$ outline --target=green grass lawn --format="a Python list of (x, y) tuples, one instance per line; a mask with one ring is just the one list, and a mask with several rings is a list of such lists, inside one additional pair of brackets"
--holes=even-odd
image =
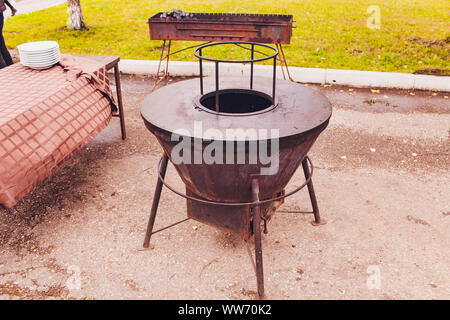
[[(160, 11), (170, 11), (174, 8), (192, 12), (276, 13), (283, 14), (293, 14), (297, 25), (293, 33), (291, 44), (284, 47), (290, 65), (311, 67), (406, 72), (436, 69), (444, 70), (444, 74), (449, 74), (450, 28), (450, 0), (433, 1), (419, 0), (386, 0), (382, 1), (366, 0), (355, 1), (347, 0), (305, 0), (299, 1), (277, 0), (245, 0), (212, 1), (198, 0), (183, 1), (177, 0), (158, 1), (140, 0), (125, 1), (113, 0), (82, 0), (82, 5), (85, 21), (90, 29), (85, 31), (71, 31), (66, 28), (68, 14), (66, 4), (26, 15), (21, 15), (7, 20), (4, 33), (8, 47), (14, 48), (20, 43), (39, 40), (58, 40), (63, 53), (90, 54), (112, 54), (131, 59), (159, 59), (161, 41), (150, 41), (147, 18)], [(381, 10), (381, 29), (372, 31), (366, 25), (368, 6), (378, 4)], [(244, 58), (242, 50), (237, 49), (232, 51), (216, 49), (211, 53), (219, 57)], [(192, 49), (173, 56), (173, 60), (195, 60)], [(184, 42), (174, 42), (172, 51), (194, 43)]]

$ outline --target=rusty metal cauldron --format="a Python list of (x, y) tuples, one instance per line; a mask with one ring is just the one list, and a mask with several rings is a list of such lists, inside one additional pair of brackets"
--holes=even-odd
[[(159, 166), (159, 174), (143, 247), (148, 247), (152, 234), (187, 220), (192, 219), (235, 233), (245, 240), (255, 236), (255, 265), (259, 298), (264, 298), (264, 289), (261, 238), (261, 231), (267, 232), (267, 223), (284, 200), (307, 185), (312, 204), (315, 225), (322, 224), (311, 178), (313, 167), (307, 154), (320, 133), (327, 127), (331, 114), (331, 105), (323, 95), (310, 88), (288, 81), (276, 79), (276, 61), (278, 50), (268, 45), (245, 42), (224, 42), (210, 44), (197, 48), (194, 53), (199, 59), (200, 79), (187, 80), (163, 87), (148, 95), (142, 104), (141, 114), (146, 126), (155, 136), (164, 150)], [(188, 218), (157, 231), (152, 231), (163, 185), (187, 200), (187, 212)], [(232, 44), (247, 45), (251, 53), (251, 60), (220, 60), (202, 56), (202, 50), (210, 46)], [(222, 62), (241, 63), (250, 63), (250, 82), (243, 77), (222, 77), (219, 81), (219, 67)], [(186, 192), (182, 193), (163, 181), (169, 159), (185, 184)], [(273, 60), (272, 78), (254, 77), (253, 63), (265, 60)], [(302, 185), (291, 191), (283, 190), (301, 164), (306, 179)], [(215, 77), (203, 78), (203, 60), (215, 62)], [(273, 54), (254, 60), (255, 49), (258, 45), (273, 50)], [(263, 148), (268, 148), (264, 158), (259, 157)], [(273, 162), (268, 165), (267, 156), (270, 152)], [(205, 159), (205, 153), (212, 157), (213, 161)]]

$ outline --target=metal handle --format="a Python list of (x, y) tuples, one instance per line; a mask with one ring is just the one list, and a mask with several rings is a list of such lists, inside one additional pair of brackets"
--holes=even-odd
[[(215, 62), (215, 111), (220, 114), (220, 105), (219, 82), (219, 62), (240, 63), (251, 63), (250, 76), (250, 89), (253, 90), (254, 67), (254, 63), (271, 59), (273, 59), (273, 77), (272, 100), (272, 104), (275, 105), (276, 76), (276, 59), (279, 54), (278, 49), (268, 45), (251, 42), (240, 42), (231, 41), (227, 42), (208, 43), (204, 45), (200, 46), (194, 50), (194, 55), (199, 59), (200, 77), (200, 92), (203, 96), (204, 92), (203, 75), (203, 60)], [(219, 45), (223, 45), (226, 44), (233, 44), (246, 49), (251, 50), (251, 60), (226, 60), (209, 58), (202, 56), (202, 49), (212, 46)], [(259, 46), (269, 48), (273, 50), (275, 54), (269, 55), (264, 56), (266, 57), (255, 59), (254, 56), (255, 52), (259, 52), (255, 50), (255, 46)], [(240, 45), (247, 44), (251, 45), (250, 49)]]

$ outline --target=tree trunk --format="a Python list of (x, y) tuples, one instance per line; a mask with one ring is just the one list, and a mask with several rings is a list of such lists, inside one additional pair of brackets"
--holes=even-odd
[(68, 22), (68, 28), (74, 30), (80, 30), (85, 29), (85, 25), (81, 7), (80, 0), (67, 0), (68, 6), (69, 19)]

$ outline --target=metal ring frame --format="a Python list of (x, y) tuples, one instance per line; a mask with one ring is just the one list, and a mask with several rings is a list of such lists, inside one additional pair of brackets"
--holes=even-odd
[[(206, 44), (199, 47), (194, 50), (194, 55), (198, 58), (204, 60), (215, 62), (236, 63), (244, 63), (259, 62), (271, 59), (276, 58), (279, 53), (277, 49), (271, 46), (265, 44), (250, 42), (239, 42), (234, 41), (230, 42), (219, 42)], [(254, 47), (255, 46), (265, 47), (270, 49), (274, 51), (274, 54), (261, 58), (257, 59), (253, 59), (253, 57), (249, 60), (238, 60), (218, 59), (210, 58), (202, 56), (201, 52), (203, 48), (219, 45), (224, 45), (226, 44), (232, 44), (237, 45), (241, 47), (242, 44), (248, 44), (253, 45), (253, 52), (255, 52)]]
[[(278, 49), (268, 45), (264, 44), (257, 43), (251, 42), (218, 42), (206, 44), (199, 47), (194, 50), (194, 56), (199, 59), (200, 77), (200, 92), (202, 96), (204, 94), (203, 85), (203, 60), (210, 61), (215, 63), (215, 83), (216, 105), (216, 112), (219, 113), (220, 111), (219, 100), (219, 63), (251, 63), (250, 78), (250, 89), (253, 90), (253, 85), (254, 63), (263, 61), (273, 59), (273, 74), (272, 97), (272, 103), (275, 104), (275, 97), (276, 75), (276, 63), (277, 57), (279, 53)], [(202, 56), (202, 49), (213, 46), (220, 45), (225, 45), (227, 44), (233, 44), (238, 46), (243, 47), (242, 45), (247, 44), (251, 45), (250, 52), (251, 50), (251, 60), (233, 60), (215, 59)], [(268, 48), (274, 51), (272, 55), (257, 59), (254, 60), (255, 46), (264, 47)]]
[(203, 203), (208, 204), (216, 205), (233, 206), (245, 206), (243, 205), (257, 206), (286, 198), (296, 193), (305, 187), (311, 180), (313, 174), (314, 168), (313, 163), (307, 155), (305, 158), (308, 162), (311, 170), (310, 175), (303, 184), (292, 191), (281, 196), (276, 197), (269, 199), (257, 201), (249, 202), (222, 202), (202, 199), (195, 197), (189, 196), (176, 190), (167, 183), (161, 175), (161, 163), (164, 156), (162, 156), (158, 164), (158, 177), (162, 184), (170, 190), (176, 194), (186, 199)]

